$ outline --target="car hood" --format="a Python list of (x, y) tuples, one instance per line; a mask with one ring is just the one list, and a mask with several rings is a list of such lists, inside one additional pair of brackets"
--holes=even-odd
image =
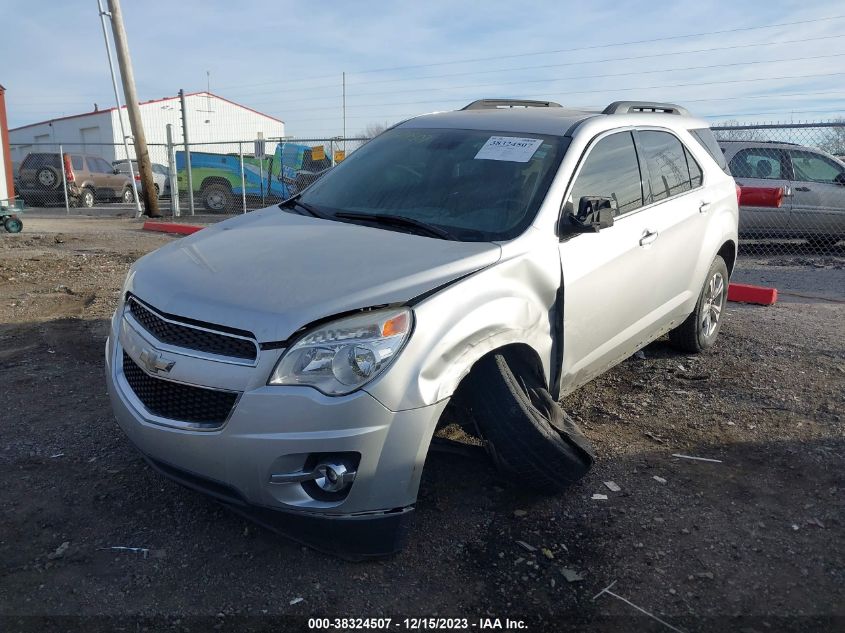
[(496, 243), (450, 241), (292, 214), (272, 207), (211, 226), (167, 245), (141, 258), (133, 266), (125, 289), (164, 313), (252, 332), (260, 342), (283, 341), (308, 323), (352, 310), (404, 302), (458, 278), (497, 262), (502, 251)]

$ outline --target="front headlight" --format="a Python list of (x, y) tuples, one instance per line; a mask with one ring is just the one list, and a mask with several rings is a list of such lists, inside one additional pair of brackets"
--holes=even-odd
[(406, 308), (373, 311), (341, 319), (316, 328), (308, 333), (284, 353), (270, 377), (268, 385), (309, 385), (328, 395), (344, 395), (356, 390), (379, 375), (399, 353), (411, 332), (412, 312)]

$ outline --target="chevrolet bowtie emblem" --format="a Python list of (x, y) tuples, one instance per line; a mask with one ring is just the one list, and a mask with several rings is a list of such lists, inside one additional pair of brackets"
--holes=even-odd
[(175, 364), (175, 361), (166, 360), (162, 355), (154, 350), (144, 349), (141, 353), (139, 359), (146, 369), (151, 373), (156, 373), (161, 372), (165, 373), (169, 372)]

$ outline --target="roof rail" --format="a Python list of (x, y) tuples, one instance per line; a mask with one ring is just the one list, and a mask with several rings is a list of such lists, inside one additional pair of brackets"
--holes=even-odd
[(651, 113), (673, 114), (683, 116), (689, 116), (689, 112), (684, 108), (674, 104), (668, 103), (637, 101), (618, 101), (610, 104), (603, 110), (603, 114)]
[(492, 109), (502, 108), (525, 107), (562, 107), (559, 103), (547, 101), (510, 99), (481, 99), (472, 102), (461, 109), (464, 110)]

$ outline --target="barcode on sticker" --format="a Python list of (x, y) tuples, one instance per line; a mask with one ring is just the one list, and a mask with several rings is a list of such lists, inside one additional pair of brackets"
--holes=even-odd
[(529, 161), (537, 150), (543, 143), (542, 139), (494, 136), (491, 136), (487, 141), (480, 149), (474, 158), (479, 159), (520, 162), (525, 162)]

